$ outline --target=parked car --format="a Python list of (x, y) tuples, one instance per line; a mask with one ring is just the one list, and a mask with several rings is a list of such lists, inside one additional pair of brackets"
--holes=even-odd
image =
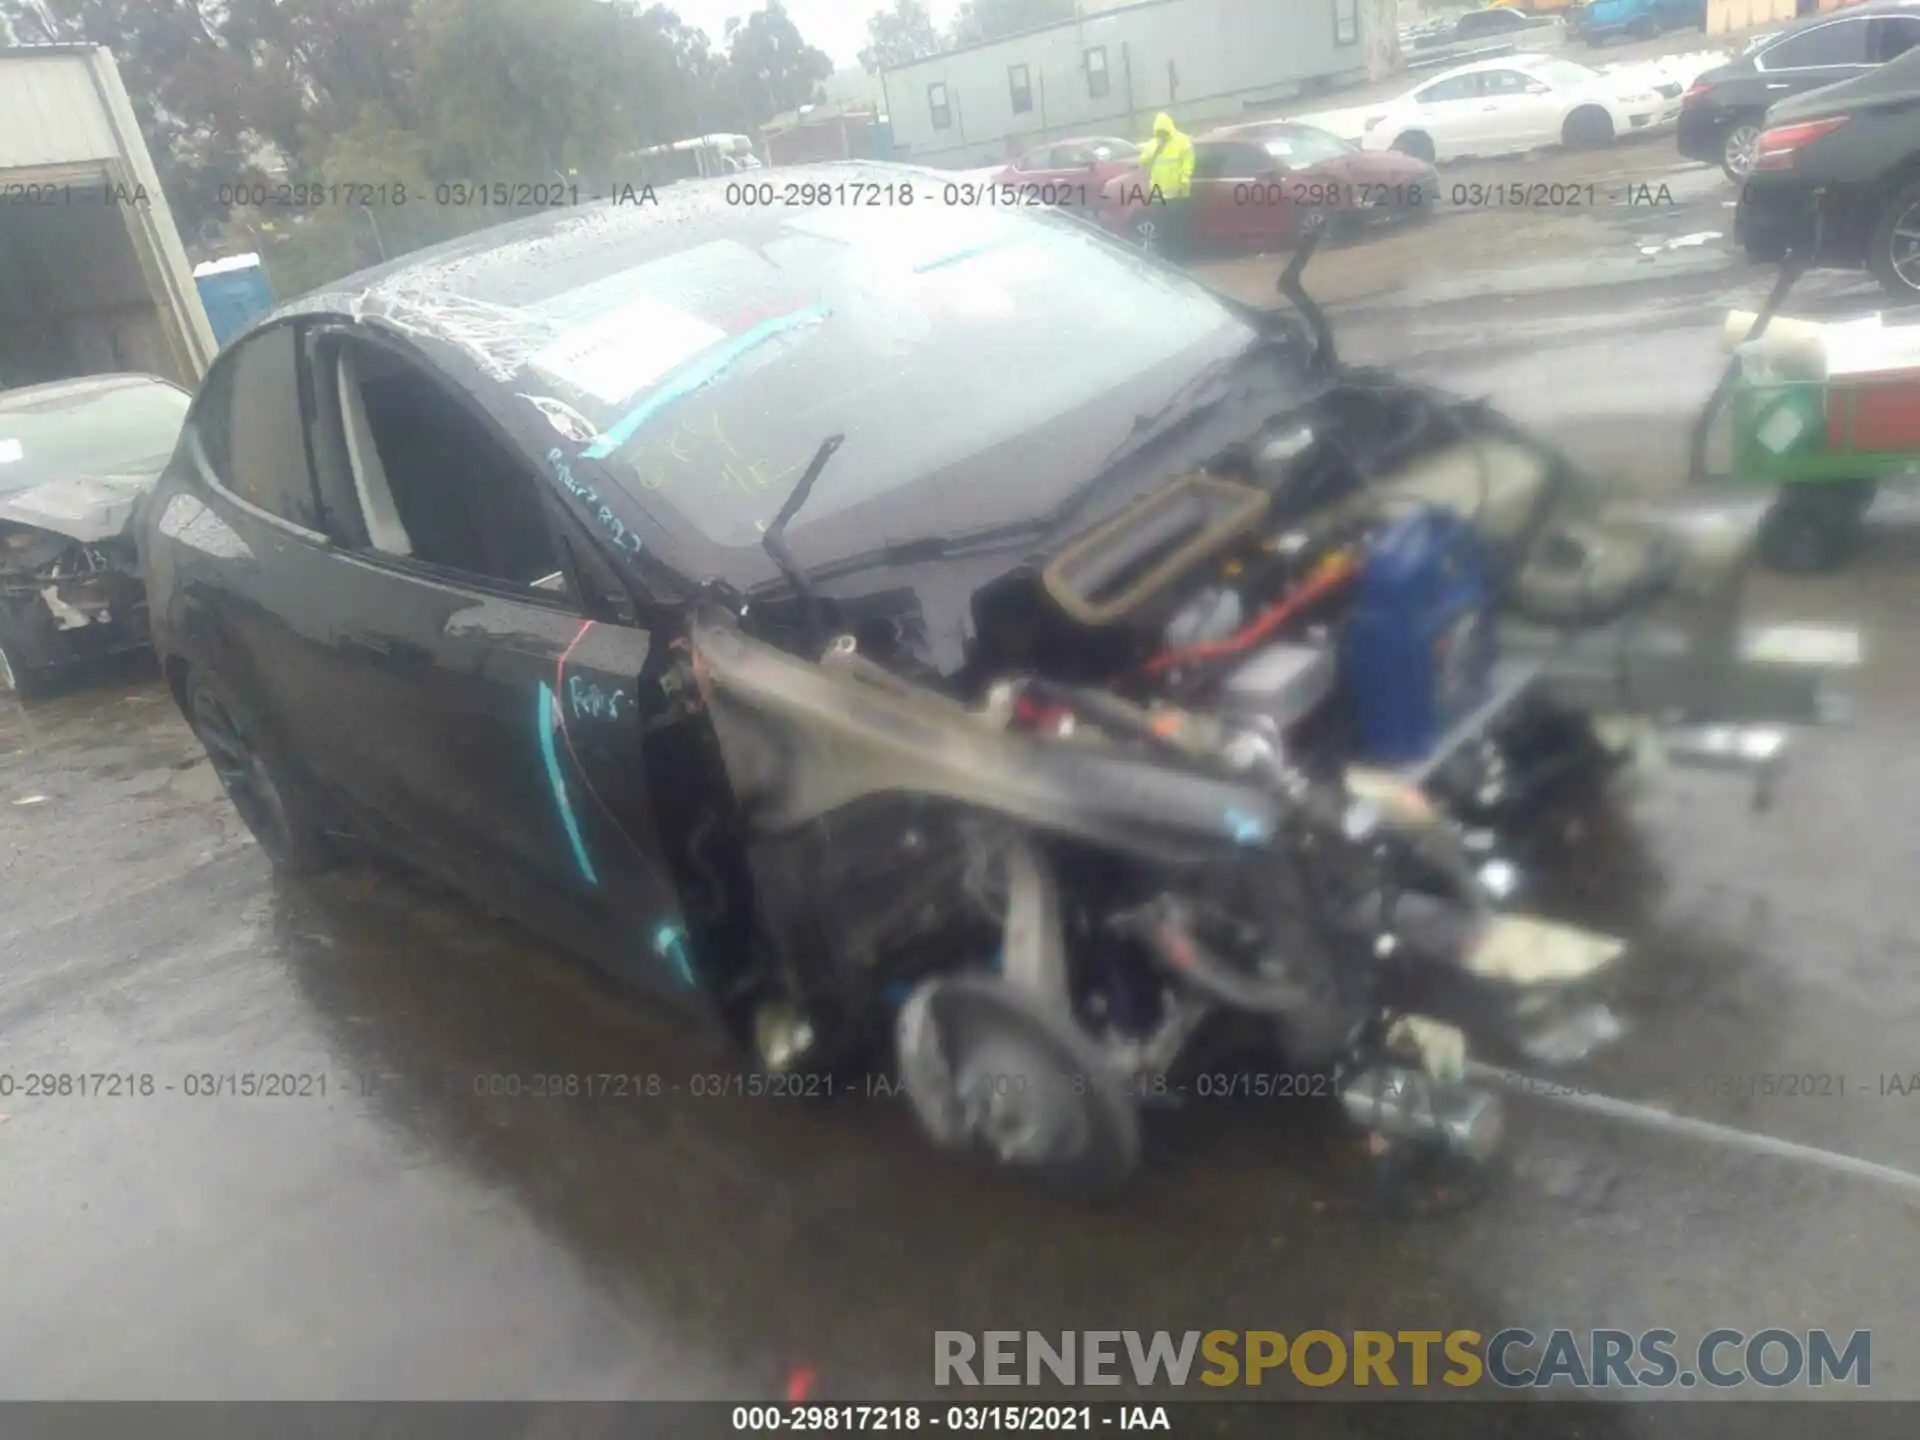
[(138, 572), (131, 522), (139, 500), (151, 489), (174, 449), (191, 401), (187, 393), (163, 378), (112, 372), (0, 392), (0, 692), (35, 693), (78, 661), (142, 647), (148, 642), (147, 607)]
[(1409, 91), (1368, 119), (1362, 145), (1369, 152), (1396, 150), (1425, 161), (1503, 154), (1556, 144), (1578, 147), (1605, 145), (1624, 133), (1653, 130), (1673, 121), (1678, 114), (1680, 86), (1654, 82), (1634, 73), (1616, 74), (1547, 55), (1527, 54), (1477, 62), (1442, 73)]
[(1593, 0), (1572, 9), (1567, 16), (1570, 33), (1594, 48), (1617, 39), (1650, 40), (1670, 30), (1689, 28), (1706, 29), (1708, 0)]
[(1731, 179), (1742, 180), (1751, 171), (1769, 107), (1812, 90), (1855, 79), (1906, 52), (1920, 37), (1920, 0), (1870, 0), (1866, 3), (1809, 17), (1756, 41), (1738, 59), (1700, 75), (1684, 96), (1677, 129), (1678, 149), (1687, 158), (1719, 164)]
[(1538, 28), (1538, 21), (1515, 8), (1495, 5), (1484, 9), (1470, 11), (1426, 29), (1416, 36), (1416, 47), (1425, 49), (1471, 41), (1494, 41), (1511, 38), (1521, 33)]
[[(1439, 192), (1432, 164), (1401, 153), (1370, 154), (1322, 129), (1297, 122), (1271, 121), (1235, 126), (1196, 139), (1190, 242), (1198, 247), (1239, 249), (1292, 246), (1321, 225), (1332, 223), (1337, 233), (1352, 233), (1371, 223), (1411, 219), (1430, 214)], [(1136, 169), (1108, 182), (1096, 217), (1107, 229), (1137, 241), (1156, 243), (1166, 223), (1166, 205), (1150, 189), (1145, 171)]]
[(1043, 203), (1064, 205), (1070, 208), (1094, 208), (1108, 180), (1135, 170), (1141, 150), (1140, 143), (1122, 138), (1097, 136), (1060, 139), (1026, 152), (996, 174), (994, 184), (1015, 187), (1023, 200), (1033, 197)]
[(1735, 237), (1751, 258), (1769, 263), (1796, 249), (1817, 267), (1868, 269), (1889, 293), (1904, 302), (1920, 301), (1920, 49), (1848, 81), (1770, 107), (1736, 211)]

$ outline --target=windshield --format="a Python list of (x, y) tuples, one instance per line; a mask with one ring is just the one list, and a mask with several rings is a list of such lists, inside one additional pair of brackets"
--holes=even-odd
[(13, 492), (56, 479), (99, 476), (130, 472), (157, 474), (171, 454), (191, 402), (187, 394), (161, 381), (139, 381), (83, 388), (63, 386), (45, 391), (0, 395), (0, 492)]
[(1291, 163), (1317, 163), (1354, 153), (1354, 147), (1329, 133), (1306, 127), (1283, 132), (1269, 139), (1266, 146), (1269, 153), (1277, 159)]
[[(797, 530), (1036, 432), (1058, 456), (1076, 442), (1104, 454), (1133, 413), (1098, 414), (1106, 397), (1146, 376), (1170, 394), (1201, 364), (1249, 344), (1253, 332), (1204, 289), (1069, 221), (1040, 212), (954, 210), (925, 206), (775, 216), (547, 298), (533, 309), (554, 334), (526, 367), (548, 417), (571, 409), (593, 440), (585, 453), (607, 465), (651, 508), (665, 506), (714, 544), (754, 547), (824, 437), (844, 432), (847, 442), (796, 524)], [(1036, 472), (1020, 489), (1035, 510), (1066, 499), (1087, 474), (1059, 464)], [(1093, 410), (1071, 433), (1050, 433), (1067, 417)]]

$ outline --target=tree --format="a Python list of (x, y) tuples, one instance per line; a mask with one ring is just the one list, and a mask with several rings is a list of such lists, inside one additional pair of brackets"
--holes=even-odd
[(924, 0), (896, 0), (893, 10), (875, 12), (867, 21), (869, 45), (859, 53), (859, 62), (866, 71), (876, 74), (885, 69), (937, 54), (942, 50), (942, 40)]
[(1076, 0), (963, 0), (948, 31), (949, 44), (957, 47), (996, 39), (1034, 29), (1073, 20), (1077, 13)]
[(780, 0), (770, 0), (743, 22), (736, 16), (727, 20), (729, 82), (744, 117), (754, 126), (819, 99), (821, 85), (834, 73), (830, 58), (804, 41)]

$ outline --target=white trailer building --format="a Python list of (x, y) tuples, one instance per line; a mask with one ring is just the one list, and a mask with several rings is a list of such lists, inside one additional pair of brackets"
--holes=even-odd
[(88, 373), (127, 370), (156, 373), (192, 389), (217, 349), (181, 242), (116, 65), (106, 49), (85, 45), (0, 46), (0, 389)]
[(896, 66), (882, 74), (896, 155), (910, 161), (947, 167), (999, 163), (1012, 151), (1067, 134), (1118, 134), (1144, 140), (1156, 111), (1168, 110), (1190, 131), (1244, 117), (1250, 110), (1367, 79), (1378, 28), (1393, 36), (1393, 0), (1135, 0), (1131, 3), (1083, 0), (1076, 19)]

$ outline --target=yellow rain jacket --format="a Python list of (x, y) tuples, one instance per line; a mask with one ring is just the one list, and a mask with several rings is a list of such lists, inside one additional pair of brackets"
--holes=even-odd
[(1141, 161), (1149, 169), (1149, 184), (1168, 200), (1190, 196), (1195, 164), (1194, 150), (1191, 139), (1178, 129), (1170, 115), (1163, 112), (1156, 116), (1153, 138), (1142, 151)]

